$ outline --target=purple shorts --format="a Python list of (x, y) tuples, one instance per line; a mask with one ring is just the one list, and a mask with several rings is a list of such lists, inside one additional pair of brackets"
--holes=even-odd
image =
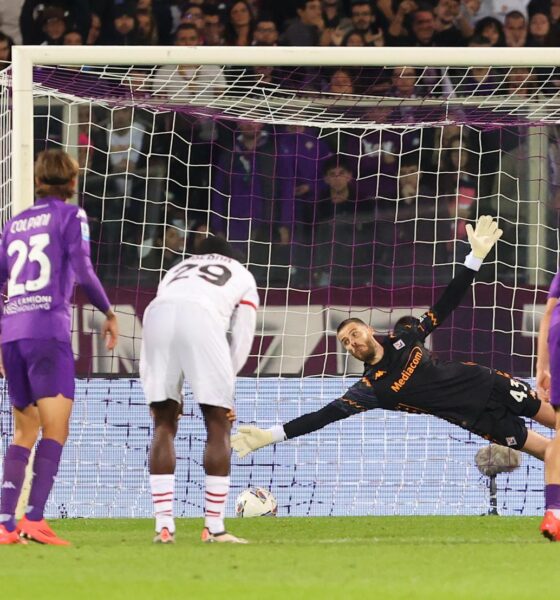
[(8, 390), (11, 403), (14, 407), (23, 410), (28, 406), (36, 403), (40, 398), (54, 397), (60, 394), (67, 398), (73, 399), (75, 387), (75, 368), (71, 344), (54, 340), (37, 340), (25, 339), (2, 344), (2, 356), (8, 384)]
[(548, 342), (550, 363), (551, 381), (550, 403), (555, 407), (560, 407), (560, 323), (553, 323), (549, 331)]

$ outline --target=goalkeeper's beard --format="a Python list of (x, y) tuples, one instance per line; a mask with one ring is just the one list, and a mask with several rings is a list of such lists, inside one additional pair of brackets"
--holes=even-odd
[(368, 364), (372, 364), (376, 362), (382, 358), (377, 356), (377, 348), (374, 341), (370, 341), (372, 342), (368, 343), (366, 349), (362, 352), (353, 353), (353, 356), (357, 359), (362, 361)]

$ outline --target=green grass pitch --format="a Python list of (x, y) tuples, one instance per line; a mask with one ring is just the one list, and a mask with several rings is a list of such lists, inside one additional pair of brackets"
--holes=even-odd
[(177, 544), (164, 546), (151, 544), (152, 520), (65, 520), (52, 522), (56, 532), (74, 542), (70, 549), (35, 545), (0, 547), (1, 597), (7, 599), (142, 599), (146, 598), (233, 599), (331, 599), (374, 598), (378, 600), (405, 599), (454, 599), (477, 600), (554, 598), (558, 595), (560, 544), (549, 543), (538, 534), (538, 518), (472, 517), (365, 517), (361, 518), (272, 518), (228, 520), (229, 527), (236, 534), (247, 537), (252, 543), (246, 546), (206, 545), (198, 542), (203, 521), (196, 519), (178, 520)]

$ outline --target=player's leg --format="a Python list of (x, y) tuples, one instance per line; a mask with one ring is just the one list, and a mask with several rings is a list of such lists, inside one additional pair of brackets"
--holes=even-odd
[(486, 411), (491, 418), (486, 421), (492, 424), (488, 433), (490, 438), (500, 444), (523, 451), (543, 461), (546, 449), (550, 442), (548, 438), (534, 431), (528, 429), (523, 418), (530, 418), (550, 427), (552, 427), (550, 407), (547, 406), (537, 398), (536, 394), (526, 382), (513, 378), (497, 374), (495, 384)]
[(231, 409), (222, 407), (201, 404), (201, 408), (204, 418), (207, 434), (207, 439), (204, 453), (203, 464), (205, 472), (205, 527), (202, 537), (203, 541), (246, 543), (242, 538), (237, 538), (226, 531), (224, 523), (224, 515), (230, 487), (230, 472), (231, 450), (230, 444), (231, 426)]
[(555, 429), (556, 418), (555, 411), (552, 405), (548, 402), (542, 401), (538, 412), (531, 418), (540, 424), (547, 427), (551, 429)]
[(44, 512), (45, 506), (52, 489), (59, 467), (63, 449), (69, 433), (69, 423), (74, 400), (59, 393), (57, 396), (40, 398), (37, 402), (37, 406), (42, 430), (42, 438), (37, 446), (33, 467), (34, 475), (29, 495), (28, 506), (25, 517), (19, 522), (18, 527), (23, 536), (38, 542), (53, 545), (70, 545), (67, 541), (60, 538), (54, 533), (44, 519)]
[(162, 402), (151, 403), (150, 408), (154, 423), (154, 430), (150, 450), (150, 484), (156, 522), (156, 531), (155, 542), (169, 543), (174, 541), (175, 526), (173, 508), (175, 485), (175, 472), (176, 464), (175, 441), (182, 404), (174, 400), (169, 399)]
[(150, 484), (156, 524), (156, 535), (153, 542), (169, 543), (174, 541), (175, 527), (173, 508), (175, 485), (175, 449), (174, 442), (182, 407), (182, 399), (183, 377), (179, 353), (175, 348), (175, 340), (181, 308), (172, 303), (160, 304), (150, 304), (144, 315), (144, 324), (140, 361), (140, 375), (146, 400), (149, 406), (154, 422), (153, 436), (150, 451)]
[(540, 529), (542, 534), (551, 541), (560, 541), (560, 407), (556, 407), (556, 432), (554, 437), (546, 449), (545, 458), (545, 515), (541, 524)]
[[(520, 388), (523, 392), (518, 396), (512, 397), (510, 393), (510, 381), (504, 378), (495, 389), (483, 413), (469, 430), (497, 444), (516, 450), (520, 450), (544, 461), (545, 451), (551, 440), (536, 432), (528, 429), (522, 416), (533, 418), (538, 411), (541, 403), (529, 393), (529, 388)], [(518, 391), (514, 381), (513, 390)]]
[(532, 430), (527, 430), (527, 438), (524, 445), (519, 449), (539, 459), (544, 461), (547, 449), (551, 442), (551, 440)]
[(540, 527), (541, 532), (544, 536), (552, 541), (560, 541), (560, 337), (557, 325), (549, 330), (548, 343), (550, 358), (551, 383), (550, 404), (555, 412), (555, 436), (547, 448), (545, 458), (545, 514)]
[(31, 405), (24, 411), (14, 410), (14, 445), (29, 449), (30, 453), (25, 470), (24, 478), (15, 512), (16, 521), (23, 517), (27, 508), (33, 475), (34, 448), (39, 434), (40, 426), (40, 420), (37, 407)]
[(15, 408), (13, 410), (15, 432), (12, 444), (8, 447), (4, 459), (2, 484), (0, 502), (0, 545), (18, 543), (22, 540), (16, 530), (16, 511), (25, 481), (25, 476), (31, 450), (37, 439), (39, 428), (39, 419), (36, 407), (30, 406), (22, 410)]
[(224, 326), (216, 315), (203, 306), (193, 303), (183, 313), (177, 351), (181, 358), (182, 370), (192, 390), (194, 398), (201, 408), (207, 432), (207, 440), (204, 454), (205, 484), (205, 527), (202, 534), (202, 540), (206, 542), (221, 542), (246, 543), (246, 541), (236, 537), (225, 531), (224, 522), (224, 512), (229, 492), (230, 482), (229, 478), (231, 453), (230, 446), (231, 416), (234, 406), (234, 396), (235, 376), (231, 359), (230, 350)]
[(35, 443), (38, 435), (39, 423), (37, 409), (32, 404), (32, 396), (27, 377), (27, 370), (25, 361), (21, 354), (18, 342), (2, 344), (2, 350), (4, 369), (9, 385), (10, 402), (12, 403), (15, 430), (13, 439), (4, 456), (2, 485), (0, 499), (0, 544), (9, 544), (18, 543), (20, 539), (17, 531), (15, 514), (23, 486), (31, 449)]
[(19, 522), (18, 527), (23, 535), (38, 542), (53, 545), (69, 545), (67, 541), (56, 536), (44, 519), (44, 510), (58, 471), (64, 446), (69, 434), (69, 426), (75, 389), (74, 370), (74, 362), (71, 345), (53, 340), (23, 341), (22, 350), (26, 358), (29, 381), (33, 397), (36, 402), (42, 430), (42, 437), (37, 447), (33, 464), (34, 475), (30, 491), (26, 516)]

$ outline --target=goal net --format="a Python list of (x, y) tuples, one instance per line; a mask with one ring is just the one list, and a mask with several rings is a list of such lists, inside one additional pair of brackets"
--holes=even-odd
[[(32, 95), (33, 151), (62, 146), (80, 161), (78, 201), (90, 216), (93, 260), (119, 315), (122, 338), (116, 353), (107, 355), (98, 332), (102, 318), (78, 291), (75, 301), (73, 346), (80, 375), (71, 435), (49, 510), (51, 516), (150, 516), (146, 458), (152, 428), (137, 376), (143, 313), (165, 271), (194, 250), (207, 233), (225, 236), (242, 251), (258, 283), (262, 302), (254, 345), (237, 387), (237, 419), (269, 426), (315, 409), (337, 397), (361, 374), (361, 364), (345, 355), (335, 338), (336, 325), (344, 318), (357, 315), (385, 334), (402, 315), (419, 315), (435, 301), (468, 251), (464, 226), (481, 214), (495, 214), (505, 234), (463, 303), (429, 341), (441, 360), (472, 360), (525, 377), (532, 376), (538, 326), (550, 281), (557, 268), (560, 146), (558, 124), (560, 72), (530, 52), (523, 66), (516, 53), (466, 54), (446, 66), (424, 53), (391, 48), (391, 55), (323, 52), (295, 61), (292, 49), (258, 49), (260, 65), (244, 49), (229, 48), (214, 65), (203, 48), (148, 49), (118, 48), (127, 55), (103, 59), (86, 49), (84, 59), (50, 48), (34, 61)], [(270, 488), (279, 500), (280, 515), (435, 514), (479, 514), (487, 505), (486, 490), (474, 463), (474, 453), (485, 441), (431, 417), (374, 411), (232, 464), (233, 493), (253, 484)], [(1, 75), (0, 143), (4, 147), (0, 167), (7, 174), (11, 156), (14, 176), (1, 178), (0, 211), (3, 219), (19, 209), (10, 199), (30, 204), (29, 155), (21, 151), (26, 133), (21, 114), (26, 88), (9, 69)], [(177, 440), (178, 468), (177, 505), (180, 516), (201, 515), (203, 424), (187, 388), (187, 401)], [(500, 509), (507, 514), (538, 514), (542, 505), (542, 467), (528, 456), (519, 470), (498, 480)], [(4, 448), (11, 432), (8, 399), (3, 388), (0, 429)], [(10, 87), (14, 100), (13, 141), (10, 135)]]

